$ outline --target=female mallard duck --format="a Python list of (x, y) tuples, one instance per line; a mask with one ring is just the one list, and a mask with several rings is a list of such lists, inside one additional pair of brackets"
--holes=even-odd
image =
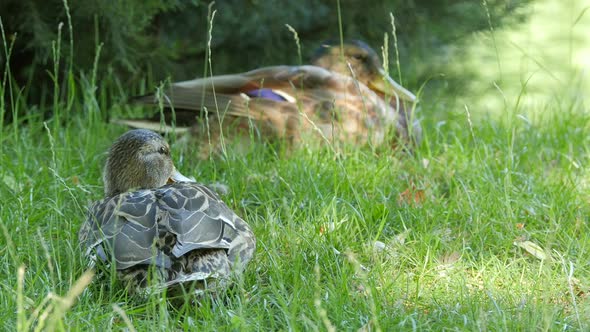
[[(417, 100), (414, 95), (390, 78), (384, 70), (376, 52), (363, 42), (354, 40), (343, 42), (327, 42), (320, 47), (312, 61), (312, 65), (267, 67), (239, 74), (216, 76), (174, 83), (159, 97), (153, 94), (134, 98), (139, 103), (165, 106), (165, 120), (168, 125), (174, 120), (177, 132), (183, 130), (183, 126), (190, 126), (190, 132), (204, 141), (214, 143), (209, 148), (215, 151), (219, 150), (219, 136), (224, 135), (252, 135), (252, 126), (257, 134), (268, 140), (282, 138), (291, 143), (299, 143), (306, 133), (317, 133), (329, 142), (342, 141), (357, 144), (371, 143), (377, 146), (394, 137), (393, 145), (401, 138), (406, 143), (419, 140), (421, 135), (420, 125), (412, 115), (412, 104)], [(137, 128), (149, 128), (155, 130), (168, 130), (170, 127), (163, 127), (159, 115), (149, 120), (123, 120), (118, 122)], [(195, 126), (195, 119), (205, 117), (209, 119)], [(392, 130), (397, 135), (388, 135)]]
[[(185, 177), (176, 170), (170, 155), (170, 147), (161, 136), (149, 130), (139, 129), (129, 131), (117, 139), (109, 150), (104, 175), (106, 198), (93, 204), (79, 233), (80, 244), (94, 262), (115, 265), (117, 277), (127, 284), (142, 287), (151, 286), (157, 290), (189, 282), (198, 289), (223, 286), (232, 273), (240, 273), (253, 256), (255, 248), (255, 238), (248, 224), (227, 207), (215, 193)], [(149, 275), (150, 267), (157, 273)], [(148, 273), (151, 281), (148, 285)], [(157, 279), (153, 282), (154, 274)]]

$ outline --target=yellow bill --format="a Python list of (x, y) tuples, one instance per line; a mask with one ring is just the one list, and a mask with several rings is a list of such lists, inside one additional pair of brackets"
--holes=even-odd
[(379, 91), (387, 95), (396, 96), (400, 100), (404, 100), (412, 102), (416, 102), (416, 96), (411, 92), (396, 82), (381, 68), (379, 71), (381, 75), (374, 79), (369, 82), (369, 86), (371, 89)]
[(168, 180), (168, 183), (183, 182), (195, 182), (195, 180), (187, 177), (180, 173), (175, 168), (173, 173)]

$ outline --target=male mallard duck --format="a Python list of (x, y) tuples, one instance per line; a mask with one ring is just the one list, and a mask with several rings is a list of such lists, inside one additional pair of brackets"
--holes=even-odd
[[(290, 143), (298, 143), (306, 133), (318, 132), (330, 142), (344, 141), (356, 144), (371, 143), (375, 145), (382, 144), (389, 138), (388, 133), (394, 130), (397, 137), (392, 144), (400, 138), (407, 143), (420, 139), (421, 131), (419, 123), (411, 116), (412, 104), (417, 100), (414, 95), (390, 78), (384, 70), (376, 52), (363, 42), (354, 40), (343, 42), (327, 42), (320, 47), (311, 61), (312, 65), (266, 67), (239, 74), (216, 76), (174, 83), (158, 98), (154, 94), (136, 97), (135, 101), (151, 105), (162, 104), (165, 108), (166, 123), (170, 124), (174, 120), (178, 131), (185, 125), (191, 126), (190, 131), (202, 140), (212, 142), (214, 151), (220, 150), (219, 136), (239, 134), (245, 136), (251, 133), (252, 125), (260, 136), (266, 139), (284, 138)], [(123, 120), (118, 122), (134, 127), (165, 130), (158, 115), (150, 120)], [(205, 117), (209, 119), (195, 126), (195, 119)]]
[[(158, 290), (171, 286), (189, 282), (198, 289), (205, 287), (222, 286), (232, 273), (240, 273), (253, 256), (255, 248), (255, 238), (248, 224), (227, 207), (215, 193), (185, 177), (176, 170), (170, 155), (170, 147), (161, 136), (149, 130), (138, 129), (129, 131), (117, 139), (109, 150), (104, 174), (105, 192), (106, 198), (94, 203), (89, 210), (88, 217), (79, 232), (79, 240), (86, 254), (98, 263), (114, 263), (118, 278), (127, 284), (141, 287), (152, 286)], [(148, 284), (148, 276), (155, 275), (157, 282)], [(151, 266), (156, 274), (148, 274)]]

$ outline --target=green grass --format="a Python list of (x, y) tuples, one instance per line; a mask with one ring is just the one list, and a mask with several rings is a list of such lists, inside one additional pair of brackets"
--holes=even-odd
[[(450, 113), (426, 102), (423, 106), (447, 121), (443, 124), (425, 118), (425, 142), (413, 154), (375, 153), (365, 148), (338, 158), (329, 149), (310, 151), (302, 148), (287, 158), (278, 158), (260, 148), (245, 157), (233, 156), (221, 160), (197, 161), (191, 148), (174, 153), (179, 169), (205, 183), (223, 182), (232, 189), (223, 199), (252, 225), (259, 241), (257, 253), (239, 286), (219, 303), (173, 308), (156, 297), (143, 301), (128, 299), (123, 292), (95, 283), (85, 290), (57, 326), (60, 330), (121, 329), (126, 323), (111, 305), (116, 303), (126, 314), (137, 330), (200, 329), (245, 330), (272, 329), (358, 329), (362, 327), (390, 329), (529, 330), (588, 329), (589, 310), (586, 301), (589, 247), (586, 162), (590, 118), (579, 105), (565, 102), (545, 106), (553, 111), (545, 117), (524, 121), (509, 112), (507, 122), (489, 118), (469, 125), (466, 114)], [(25, 266), (22, 315), (37, 324), (44, 319), (34, 312), (49, 294), (65, 295), (86, 268), (77, 245), (77, 233), (89, 202), (102, 196), (101, 171), (106, 151), (112, 140), (127, 129), (92, 120), (84, 110), (62, 124), (36, 122), (4, 129), (0, 192), (3, 199), (0, 215), (3, 230), (1, 238), (0, 316), (9, 330), (16, 330), (18, 267)], [(512, 243), (525, 238), (543, 247), (553, 258), (541, 261)], [(399, 195), (411, 187), (423, 198), (418, 204), (407, 204)], [(387, 245), (383, 251), (374, 250), (375, 240)], [(54, 316), (50, 313), (43, 324), (49, 324)]]
[[(35, 106), (26, 109), (27, 117), (3, 124), (0, 136), (0, 317), (6, 330), (52, 329), (63, 330), (122, 330), (132, 325), (137, 330), (506, 330), (590, 330), (590, 308), (586, 297), (590, 283), (588, 261), (590, 248), (589, 215), (590, 174), (585, 166), (589, 159), (590, 117), (578, 91), (564, 84), (547, 102), (519, 104), (517, 98), (509, 99), (492, 116), (480, 108), (466, 110), (455, 106), (455, 96), (424, 96), (421, 105), (425, 138), (412, 154), (362, 148), (337, 155), (329, 149), (301, 149), (280, 158), (263, 146), (256, 146), (250, 154), (203, 161), (196, 159), (196, 145), (172, 151), (179, 170), (203, 183), (224, 182), (231, 190), (223, 199), (252, 225), (258, 241), (257, 254), (237, 286), (215, 303), (207, 299), (200, 305), (170, 306), (162, 297), (132, 298), (106, 283), (74, 286), (87, 269), (77, 242), (77, 233), (91, 201), (103, 197), (101, 174), (107, 148), (126, 128), (105, 124), (104, 113), (136, 112), (116, 105), (103, 108), (108, 97), (127, 95), (118, 84), (95, 85), (95, 75), (69, 72), (68, 85), (55, 85), (62, 98), (55, 99), (55, 116), (45, 122)], [(549, 258), (541, 260), (515, 244), (527, 240), (541, 247)], [(10, 84), (0, 85), (2, 92), (17, 94)], [(11, 109), (2, 99), (1, 112)], [(384, 249), (374, 249), (377, 241)]]

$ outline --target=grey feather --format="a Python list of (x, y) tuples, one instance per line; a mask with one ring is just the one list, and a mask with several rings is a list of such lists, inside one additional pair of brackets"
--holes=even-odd
[[(111, 252), (117, 270), (123, 270), (142, 265), (148, 266), (152, 264), (168, 270), (171, 277), (163, 283), (174, 284), (184, 280), (201, 280), (212, 273), (207, 267), (211, 264), (232, 267), (236, 261), (242, 266), (251, 259), (255, 248), (255, 241), (253, 233), (247, 224), (233, 212), (206, 187), (193, 183), (175, 183), (156, 189), (138, 192), (125, 193), (96, 203), (90, 210), (86, 223), (89, 227), (84, 227), (81, 231), (82, 246), (87, 248), (86, 252), (96, 251), (98, 259), (109, 263)], [(226, 254), (215, 254), (217, 262), (205, 264), (193, 259), (199, 255), (190, 254), (201, 249), (222, 249)], [(158, 239), (171, 235), (174, 239), (173, 243), (158, 243)], [(218, 273), (226, 278), (229, 272), (223, 267)], [(181, 269), (175, 263), (183, 261)], [(192, 258), (187, 260), (184, 256), (188, 254)], [(242, 228), (237, 228), (236, 223)]]

